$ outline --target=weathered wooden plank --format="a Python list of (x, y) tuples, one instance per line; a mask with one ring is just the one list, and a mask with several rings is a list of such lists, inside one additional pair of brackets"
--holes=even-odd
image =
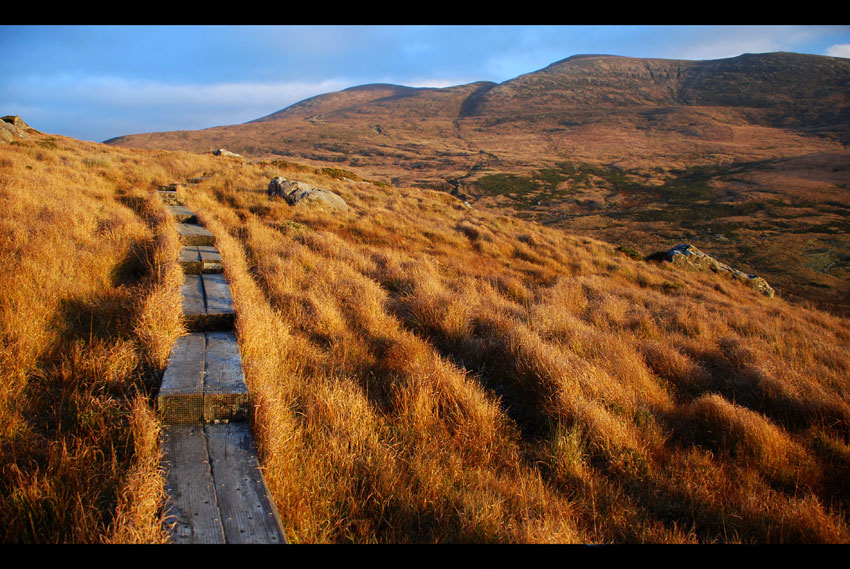
[(157, 409), (162, 422), (166, 424), (200, 423), (204, 417), (204, 385), (206, 342), (204, 334), (195, 333), (182, 336), (174, 343), (157, 398)]
[(179, 256), (179, 261), (183, 269), (185, 274), (218, 273), (222, 272), (222, 259), (220, 254), (214, 246), (182, 246)]
[(219, 273), (223, 271), (222, 262), (222, 258), (218, 250), (213, 246), (198, 246), (198, 250), (201, 258), (203, 273)]
[(197, 223), (196, 214), (185, 206), (183, 205), (166, 205), (167, 211), (179, 222), (192, 224)]
[(247, 423), (235, 422), (229, 424), (205, 425), (209, 454), (222, 525), (227, 543), (282, 544), (287, 542), (278, 513), (270, 496), (258, 463), (252, 435)]
[(206, 309), (208, 316), (220, 316), (224, 318), (229, 318), (232, 324), (234, 313), (234, 309), (233, 300), (230, 287), (225, 277), (221, 274), (202, 274), (204, 290), (206, 299)]
[(183, 297), (183, 313), (187, 328), (191, 331), (229, 330), (234, 327), (235, 313), (230, 288), (222, 274), (203, 274), (201, 275), (184, 275), (184, 283), (180, 290)]
[(183, 246), (180, 251), (178, 261), (183, 269), (184, 274), (188, 274), (197, 275), (203, 273), (203, 265), (201, 259), (200, 253), (197, 246)]
[(205, 357), (204, 398), (204, 420), (208, 422), (247, 420), (249, 404), (248, 390), (245, 380), (237, 338), (233, 332), (209, 332), (206, 335), (207, 341)]
[(200, 225), (184, 223), (177, 223), (177, 227), (181, 242), (185, 245), (215, 245), (215, 235)]
[(171, 538), (174, 543), (189, 544), (214, 544), (227, 543), (221, 518), (206, 437), (202, 425), (167, 425), (162, 428), (163, 467), (166, 473), (166, 491), (168, 498), (166, 506), (166, 524), (175, 524), (171, 531)]
[(201, 275), (184, 275), (184, 282), (181, 288), (183, 314), (189, 324), (199, 319), (202, 320), (206, 315), (206, 308), (203, 281)]

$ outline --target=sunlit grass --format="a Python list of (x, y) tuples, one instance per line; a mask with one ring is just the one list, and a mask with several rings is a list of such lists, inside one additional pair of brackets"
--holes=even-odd
[[(158, 430), (150, 399), (175, 338), (181, 334), (177, 232), (154, 193), (156, 186), (206, 174), (206, 180), (186, 188), (188, 204), (216, 236), (237, 309), (236, 326), (253, 409), (251, 418), (264, 473), (292, 542), (848, 542), (850, 415), (850, 327), (845, 319), (766, 297), (720, 277), (637, 260), (606, 243), (467, 207), (449, 194), (351, 181), (316, 170), (179, 153), (121, 150), (55, 137), (49, 149), (32, 140), (0, 148), (0, 237), (1, 431), (0, 525), (5, 542), (162, 542)], [(269, 179), (281, 174), (338, 192), (352, 208), (346, 213), (292, 207), (264, 193)]]

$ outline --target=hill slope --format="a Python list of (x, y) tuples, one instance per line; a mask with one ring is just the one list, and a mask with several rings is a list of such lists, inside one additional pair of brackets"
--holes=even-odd
[(449, 191), (468, 201), (632, 247), (647, 254), (687, 240), (769, 280), (780, 294), (850, 315), (850, 150), (850, 60), (777, 52), (708, 61), (641, 59), (612, 56), (575, 56), (500, 84), (482, 82), (441, 89), (414, 88), (390, 85), (366, 85), (308, 99), (250, 123), (189, 132), (154, 133), (117, 138), (108, 143), (133, 147), (181, 149), (198, 152), (223, 147), (253, 157), (283, 157), (319, 166), (340, 166), (365, 176)]
[[(850, 472), (850, 327), (847, 320), (766, 297), (721, 276), (636, 259), (601, 241), (472, 207), (444, 192), (392, 187), (292, 163), (115, 148), (38, 134), (0, 147), (0, 200), (8, 206), (0, 228), (0, 261), (5, 268), (0, 294), (2, 390), (0, 519), (5, 541), (158, 541), (162, 481), (150, 398), (174, 337), (180, 334), (178, 281), (173, 280), (176, 232), (154, 192), (159, 184), (200, 178), (186, 189), (188, 204), (215, 235), (237, 308), (237, 333), (252, 401), (252, 425), (269, 485), (289, 535), (296, 542), (849, 542), (847, 477)], [(345, 212), (296, 207), (265, 193), (269, 178), (280, 175), (318, 185), (339, 194), (351, 208)]]

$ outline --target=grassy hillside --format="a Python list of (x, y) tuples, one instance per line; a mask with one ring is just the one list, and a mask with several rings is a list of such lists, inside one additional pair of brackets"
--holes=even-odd
[[(759, 295), (732, 280), (634, 259), (606, 242), (472, 208), (446, 193), (376, 184), (336, 170), (172, 152), (130, 150), (41, 136), (0, 147), (0, 195), (7, 213), (0, 231), (0, 332), (3, 338), (0, 514), (5, 541), (160, 541), (158, 502), (163, 496), (151, 399), (173, 339), (179, 335), (175, 232), (153, 192), (158, 185), (204, 175), (201, 184), (188, 187), (188, 205), (216, 235), (237, 308), (237, 331), (254, 408), (252, 423), (268, 481), (290, 539), (298, 543), (329, 542), (848, 542), (850, 451), (850, 325), (846, 319)], [(269, 180), (279, 174), (336, 191), (352, 208), (346, 213), (296, 208), (264, 193)]]
[(313, 97), (251, 123), (193, 131), (140, 134), (114, 139), (109, 144), (201, 152), (223, 147), (253, 158), (281, 158), (322, 167), (340, 167), (399, 186), (438, 188), (467, 199), (481, 209), (487, 207), (651, 253), (687, 240), (767, 279), (787, 299), (803, 300), (838, 314), (850, 316), (850, 242), (847, 229), (850, 206), (850, 98), (846, 87), (850, 80), (848, 59), (789, 53), (769, 53), (709, 61), (660, 60), (607, 56), (576, 56), (499, 84), (483, 82), (438, 89), (367, 85)]

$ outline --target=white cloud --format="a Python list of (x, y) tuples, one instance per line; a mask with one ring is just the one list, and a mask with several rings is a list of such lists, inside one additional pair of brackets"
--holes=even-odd
[(336, 79), (313, 82), (298, 81), (271, 83), (240, 82), (207, 84), (168, 84), (154, 81), (132, 80), (108, 76), (73, 77), (68, 75), (46, 77), (31, 76), (0, 87), (0, 107), (7, 108), (11, 101), (28, 101), (30, 108), (38, 108), (46, 122), (70, 126), (70, 117), (76, 117), (79, 126), (53, 132), (95, 141), (130, 133), (126, 131), (114, 131), (115, 125), (123, 124), (133, 132), (193, 129), (246, 122), (270, 114), (306, 98), (354, 86), (352, 82)]
[(110, 77), (91, 77), (72, 81), (54, 82), (52, 88), (61, 90), (70, 99), (113, 106), (130, 107), (145, 107), (181, 105), (216, 107), (241, 106), (268, 106), (282, 108), (305, 98), (351, 86), (350, 82), (334, 79), (317, 82), (289, 82), (267, 83), (242, 82), (207, 84), (169, 84), (152, 81), (139, 81)]
[(826, 55), (834, 57), (850, 58), (850, 44), (835, 44), (827, 49), (825, 53)]

